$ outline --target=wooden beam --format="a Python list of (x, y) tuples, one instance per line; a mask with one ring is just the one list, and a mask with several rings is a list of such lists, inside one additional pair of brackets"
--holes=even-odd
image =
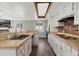
[[(35, 6), (38, 18), (45, 18), (50, 7), (51, 3), (51, 2), (35, 2), (35, 4), (34, 2)], [(38, 6), (36, 6), (40, 3), (40, 4), (43, 3), (49, 3), (48, 7), (44, 16), (40, 16), (38, 13)]]

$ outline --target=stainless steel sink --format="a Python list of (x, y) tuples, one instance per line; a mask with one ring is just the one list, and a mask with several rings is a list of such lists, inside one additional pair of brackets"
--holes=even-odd
[(21, 35), (19, 36), (15, 36), (12, 38), (10, 39), (13, 40), (20, 40), (24, 39), (30, 35)]

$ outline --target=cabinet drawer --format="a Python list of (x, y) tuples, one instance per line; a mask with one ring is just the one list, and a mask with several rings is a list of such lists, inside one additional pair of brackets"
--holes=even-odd
[(28, 50), (29, 56), (30, 54), (32, 50), (31, 51), (32, 47), (32, 40), (33, 39), (29, 38), (28, 45)]
[(25, 43), (25, 55), (28, 56), (30, 55), (32, 47), (32, 38), (29, 38)]
[(17, 54), (18, 56), (24, 53), (24, 45), (21, 45), (17, 50)]

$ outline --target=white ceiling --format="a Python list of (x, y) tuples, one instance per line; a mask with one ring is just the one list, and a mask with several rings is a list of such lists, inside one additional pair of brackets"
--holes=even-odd
[[(3, 15), (2, 17), (4, 20), (6, 17), (7, 19), (12, 20), (15, 19), (15, 20), (19, 20), (20, 19), (21, 20), (21, 19), (25, 19), (25, 20), (34, 19), (35, 16), (34, 16), (34, 13), (35, 11), (34, 11), (34, 3), (33, 2), (0, 2), (0, 15)], [(5, 14), (3, 15), (3, 13)], [(3, 12), (4, 11), (4, 12)], [(5, 17), (4, 17), (5, 16)]]
[(38, 11), (39, 16), (45, 16), (49, 3), (39, 3), (38, 5), (37, 3)]

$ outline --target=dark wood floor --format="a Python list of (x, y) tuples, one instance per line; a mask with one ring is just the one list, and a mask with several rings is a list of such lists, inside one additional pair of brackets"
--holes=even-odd
[(49, 45), (47, 40), (43, 38), (42, 38), (38, 40), (40, 41), (39, 42), (37, 46), (33, 46), (31, 56), (56, 56), (50, 45)]

